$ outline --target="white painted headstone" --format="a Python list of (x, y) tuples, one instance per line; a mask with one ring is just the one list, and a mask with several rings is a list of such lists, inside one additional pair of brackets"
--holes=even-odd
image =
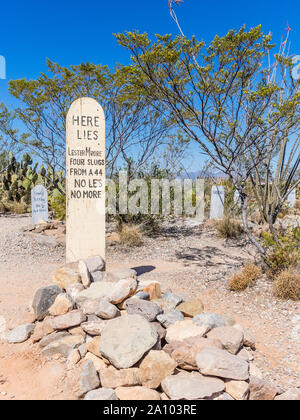
[(92, 256), (100, 255), (105, 261), (105, 119), (103, 110), (96, 100), (89, 98), (81, 98), (72, 103), (66, 119), (66, 180), (67, 202), (66, 225), (66, 262), (72, 262)]
[(224, 211), (224, 199), (225, 195), (224, 188), (223, 186), (213, 186), (211, 192), (211, 196), (210, 215), (210, 219), (219, 219), (223, 217)]
[(287, 202), (290, 207), (294, 207), (296, 203), (296, 191), (295, 189), (288, 195)]
[(31, 194), (32, 219), (33, 224), (37, 224), (38, 222), (43, 221), (47, 222), (49, 220), (48, 215), (48, 195), (47, 190), (44, 186), (40, 185), (37, 185), (32, 189)]

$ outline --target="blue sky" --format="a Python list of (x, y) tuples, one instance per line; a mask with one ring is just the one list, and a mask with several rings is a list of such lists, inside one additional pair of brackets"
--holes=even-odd
[[(129, 63), (129, 53), (117, 45), (112, 33), (136, 29), (150, 33), (178, 33), (177, 28), (169, 16), (167, 0), (140, 1), (136, 0), (120, 1), (89, 0), (85, 2), (76, 0), (31, 0), (25, 1), (15, 0), (11, 2), (1, 2), (0, 45), (0, 55), (5, 56), (7, 64), (7, 80), (0, 80), (0, 100), (9, 105), (15, 103), (8, 94), (7, 83), (9, 79), (25, 78), (36, 78), (40, 72), (46, 71), (45, 61), (47, 57), (65, 66), (87, 61), (112, 66), (118, 62)], [(274, 41), (278, 43), (288, 21), (291, 28), (292, 54), (300, 55), (300, 28), (298, 23), (300, 15), (300, 0), (289, 0), (285, 2), (277, 0), (254, 0), (245, 2), (240, 0), (216, 0), (209, 2), (201, 0), (185, 0), (176, 10), (184, 31), (188, 36), (195, 34), (197, 38), (204, 39), (209, 42), (215, 34), (224, 35), (231, 28), (239, 29), (245, 23), (248, 28), (261, 24), (265, 33), (272, 32)]]

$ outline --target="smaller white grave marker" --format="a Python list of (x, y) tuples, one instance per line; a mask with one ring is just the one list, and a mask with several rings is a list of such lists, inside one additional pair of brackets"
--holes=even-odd
[(289, 206), (290, 207), (294, 207), (296, 203), (296, 191), (295, 189), (288, 195), (287, 202)]
[(31, 194), (32, 217), (32, 220), (33, 224), (37, 224), (41, 220), (46, 222), (49, 220), (48, 213), (48, 195), (47, 190), (44, 186), (40, 185), (37, 185), (32, 189)]
[(211, 192), (211, 196), (210, 215), (210, 219), (219, 219), (223, 217), (224, 211), (224, 200), (225, 194), (224, 187), (222, 186), (213, 186)]

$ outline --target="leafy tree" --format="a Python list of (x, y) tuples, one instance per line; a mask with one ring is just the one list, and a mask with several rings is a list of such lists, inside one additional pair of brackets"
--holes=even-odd
[[(9, 111), (2, 103), (0, 115), (0, 131), (15, 143), (23, 144), (25, 149), (29, 149), (33, 153), (48, 167), (48, 173), (52, 174), (51, 179), (57, 189), (64, 193), (62, 188), (63, 178), (56, 175), (65, 169), (65, 120), (67, 112), (72, 102), (79, 97), (87, 96), (95, 98), (103, 106), (106, 117), (106, 135), (107, 177), (111, 174), (122, 161), (129, 163), (132, 159), (136, 162), (136, 172), (152, 156), (157, 148), (171, 142), (172, 138), (168, 136), (169, 127), (166, 123), (162, 113), (152, 105), (150, 100), (146, 98), (139, 93), (128, 91), (126, 82), (129, 69), (120, 66), (112, 73), (107, 66), (95, 65), (90, 63), (64, 68), (55, 63), (47, 61), (50, 75), (42, 73), (36, 80), (27, 80), (23, 79), (11, 81), (9, 85), (11, 94), (20, 101), (20, 105), (15, 111)], [(13, 127), (16, 120), (21, 121), (25, 129), (23, 134)]]
[[(265, 249), (254, 237), (249, 228), (247, 218), (248, 203), (249, 199), (246, 187), (250, 177), (258, 166), (262, 164), (266, 152), (269, 157), (278, 146), (278, 140), (282, 135), (282, 127), (293, 126), (299, 115), (299, 95), (296, 91), (288, 96), (282, 96), (282, 87), (268, 78), (268, 73), (263, 66), (273, 46), (270, 35), (265, 36), (259, 27), (246, 31), (243, 26), (239, 31), (231, 30), (223, 37), (216, 36), (210, 45), (182, 36), (158, 35), (153, 43), (146, 33), (142, 34), (136, 31), (116, 35), (118, 42), (132, 53), (132, 62), (129, 82), (133, 90), (150, 99), (154, 106), (160, 107), (168, 117), (171, 124), (177, 124), (189, 138), (197, 143), (204, 154), (212, 161), (215, 168), (225, 173), (239, 192), (242, 208), (244, 229), (261, 254), (265, 255)], [(290, 68), (290, 63), (286, 66), (287, 72)]]

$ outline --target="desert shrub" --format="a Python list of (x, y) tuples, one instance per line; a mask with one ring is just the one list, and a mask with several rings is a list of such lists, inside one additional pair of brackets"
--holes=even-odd
[(285, 299), (300, 300), (300, 274), (294, 270), (290, 269), (280, 272), (275, 278), (273, 289), (274, 291), (274, 295), (279, 298)]
[(50, 209), (54, 212), (54, 216), (59, 220), (65, 220), (66, 218), (66, 196), (59, 193), (55, 193), (57, 194), (53, 194), (49, 199)]
[(234, 291), (242, 291), (246, 289), (248, 287), (250, 287), (254, 285), (261, 274), (261, 268), (253, 264), (247, 264), (242, 270), (240, 273), (238, 273), (231, 278), (228, 284), (228, 286), (229, 290)]
[(237, 221), (233, 219), (228, 215), (226, 215), (220, 220), (215, 221), (214, 225), (217, 230), (219, 235), (223, 238), (229, 239), (230, 238), (236, 238), (240, 236), (243, 231), (241, 224)]
[(266, 258), (266, 262), (269, 268), (269, 275), (274, 276), (280, 272), (296, 266), (300, 258), (300, 227), (296, 227), (298, 228), (288, 229), (279, 235), (279, 239), (280, 243), (276, 242), (272, 234), (263, 231), (261, 235), (264, 241), (264, 245), (268, 250)]
[(123, 224), (123, 225), (120, 231), (120, 242), (121, 244), (131, 246), (131, 247), (136, 246), (140, 246), (142, 243), (142, 235), (139, 227), (135, 225), (129, 225)]
[(9, 201), (2, 201), (1, 204), (0, 209), (2, 212), (6, 212), (14, 214), (24, 214), (28, 212), (28, 206), (27, 204), (23, 202)]

